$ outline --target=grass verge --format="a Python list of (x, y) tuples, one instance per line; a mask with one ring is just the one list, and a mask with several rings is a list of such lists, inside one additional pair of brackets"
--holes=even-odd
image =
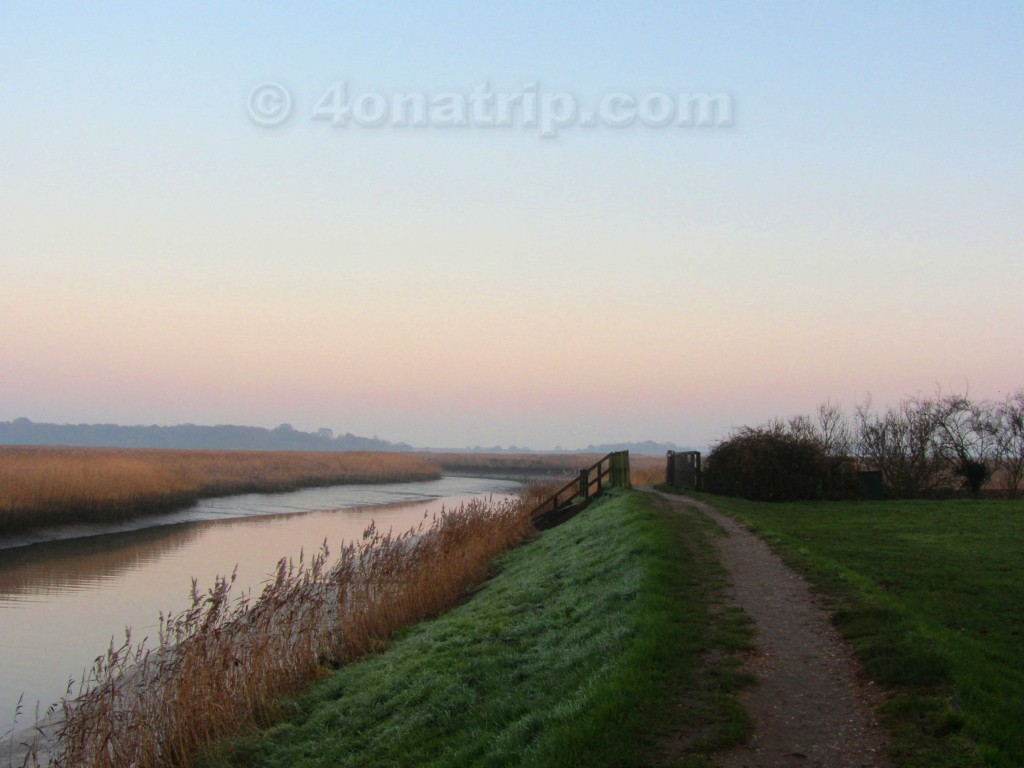
[(677, 513), (655, 496), (633, 492), (618, 494), (495, 561), (494, 576), (466, 602), (441, 617), (406, 630), (386, 651), (336, 671), (286, 706), (291, 719), (262, 731), (222, 742), (205, 758), (208, 766), (517, 766), (705, 766), (707, 752), (742, 740), (750, 726), (732, 693), (746, 681), (734, 652), (749, 647), (750, 629), (744, 617), (721, 606), (718, 597), (724, 578), (709, 543), (710, 529), (698, 514)]
[(867, 673), (891, 693), (881, 713), (894, 738), (894, 762), (899, 766), (963, 768), (982, 765), (1002, 768), (1024, 765), (1024, 732), (1019, 725), (1024, 706), (1024, 571), (1024, 504), (1018, 502), (954, 500), (944, 501), (759, 503), (697, 494), (752, 526), (794, 567), (802, 572), (831, 599), (835, 622), (862, 659)]

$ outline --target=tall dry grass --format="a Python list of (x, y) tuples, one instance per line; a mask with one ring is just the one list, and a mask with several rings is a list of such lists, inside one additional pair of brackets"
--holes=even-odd
[(492, 557), (520, 541), (531, 529), (529, 503), (522, 498), (503, 502), (476, 500), (423, 522), (417, 529), (396, 535), (369, 527), (360, 542), (347, 544), (333, 560), (325, 544), (311, 559), (283, 560), (258, 597), (231, 596), (233, 577), (220, 579), (204, 593), (193, 582), (191, 607), (178, 615), (161, 617), (159, 634), (152, 645), (129, 634), (96, 660), (75, 696), (70, 694), (53, 713), (48, 738), (27, 753), (25, 764), (95, 768), (190, 766), (214, 740), (239, 730), (273, 721), (282, 697), (297, 692), (330, 667), (341, 665), (381, 646), (397, 628), (437, 615), (454, 604), (471, 584), (483, 580)]
[(535, 510), (542, 504), (550, 501), (550, 497), (563, 488), (574, 478), (578, 477), (578, 473), (566, 473), (543, 480), (534, 482), (524, 486), (519, 490), (518, 495), (524, 505), (530, 510)]
[(453, 473), (464, 472), (471, 474), (493, 474), (507, 476), (525, 476), (573, 474), (597, 461), (604, 454), (526, 454), (504, 453), (432, 453), (419, 455), (439, 462), (444, 471)]
[[(545, 475), (565, 478), (562, 485), (582, 469), (598, 461), (604, 454), (499, 454), (477, 453), (431, 453), (422, 455), (437, 461), (445, 472), (464, 472), (476, 474), (494, 474), (532, 476)], [(664, 481), (666, 460), (664, 456), (653, 456), (630, 453), (631, 483), (635, 486), (652, 485)]]
[(631, 483), (634, 487), (645, 486), (651, 486), (665, 481), (666, 461), (665, 456), (654, 456), (630, 454), (630, 477)]
[(238, 493), (286, 491), (308, 486), (341, 483), (373, 483), (433, 479), (440, 476), (440, 463), (424, 455), (360, 452), (317, 453), (282, 451), (225, 451), (35, 447), (0, 447), (0, 536), (46, 525), (119, 520), (142, 514), (180, 508), (205, 497)]

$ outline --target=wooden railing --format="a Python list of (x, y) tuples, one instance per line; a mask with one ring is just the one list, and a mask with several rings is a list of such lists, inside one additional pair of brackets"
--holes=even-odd
[(580, 511), (607, 488), (612, 487), (630, 488), (629, 451), (611, 452), (591, 466), (580, 470), (578, 476), (557, 491), (533, 510), (532, 517), (535, 526), (539, 528), (548, 528), (565, 521)]

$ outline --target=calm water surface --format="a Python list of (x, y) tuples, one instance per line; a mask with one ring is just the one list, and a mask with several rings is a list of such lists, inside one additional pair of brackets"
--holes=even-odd
[(380, 530), (404, 531), (430, 514), (477, 496), (503, 496), (519, 485), (511, 481), (447, 476), (437, 481), (369, 486), (339, 486), (278, 494), (255, 494), (209, 500), (174, 515), (133, 521), (127, 529), (94, 535), (88, 528), (75, 529), (78, 538), (58, 539), (0, 551), (0, 734), (11, 726), (20, 693), (24, 693), (26, 714), (19, 718), (18, 726), (26, 725), (38, 700), (42, 710), (64, 694), (69, 678), (80, 679), (83, 669), (108, 648), (112, 636), (121, 641), (126, 626), (132, 626), (134, 637), (155, 636), (160, 611), (179, 611), (188, 605), (192, 577), (204, 591), (218, 575), (230, 574), (237, 565), (236, 593), (251, 588), (257, 593), (280, 558), (316, 551), (325, 538), (334, 553), (344, 541), (358, 539), (372, 520)]

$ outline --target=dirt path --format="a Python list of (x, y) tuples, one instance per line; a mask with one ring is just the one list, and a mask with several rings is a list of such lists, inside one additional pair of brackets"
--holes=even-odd
[(732, 597), (756, 624), (755, 649), (748, 664), (758, 681), (739, 696), (753, 719), (754, 730), (749, 743), (719, 755), (722, 768), (787, 768), (795, 765), (810, 768), (880, 768), (887, 765), (884, 732), (873, 714), (880, 695), (871, 685), (858, 680), (856, 660), (801, 576), (792, 571), (762, 540), (735, 521), (696, 499), (665, 495), (675, 505), (693, 505), (713, 519), (727, 534), (715, 541), (722, 561), (730, 576)]

